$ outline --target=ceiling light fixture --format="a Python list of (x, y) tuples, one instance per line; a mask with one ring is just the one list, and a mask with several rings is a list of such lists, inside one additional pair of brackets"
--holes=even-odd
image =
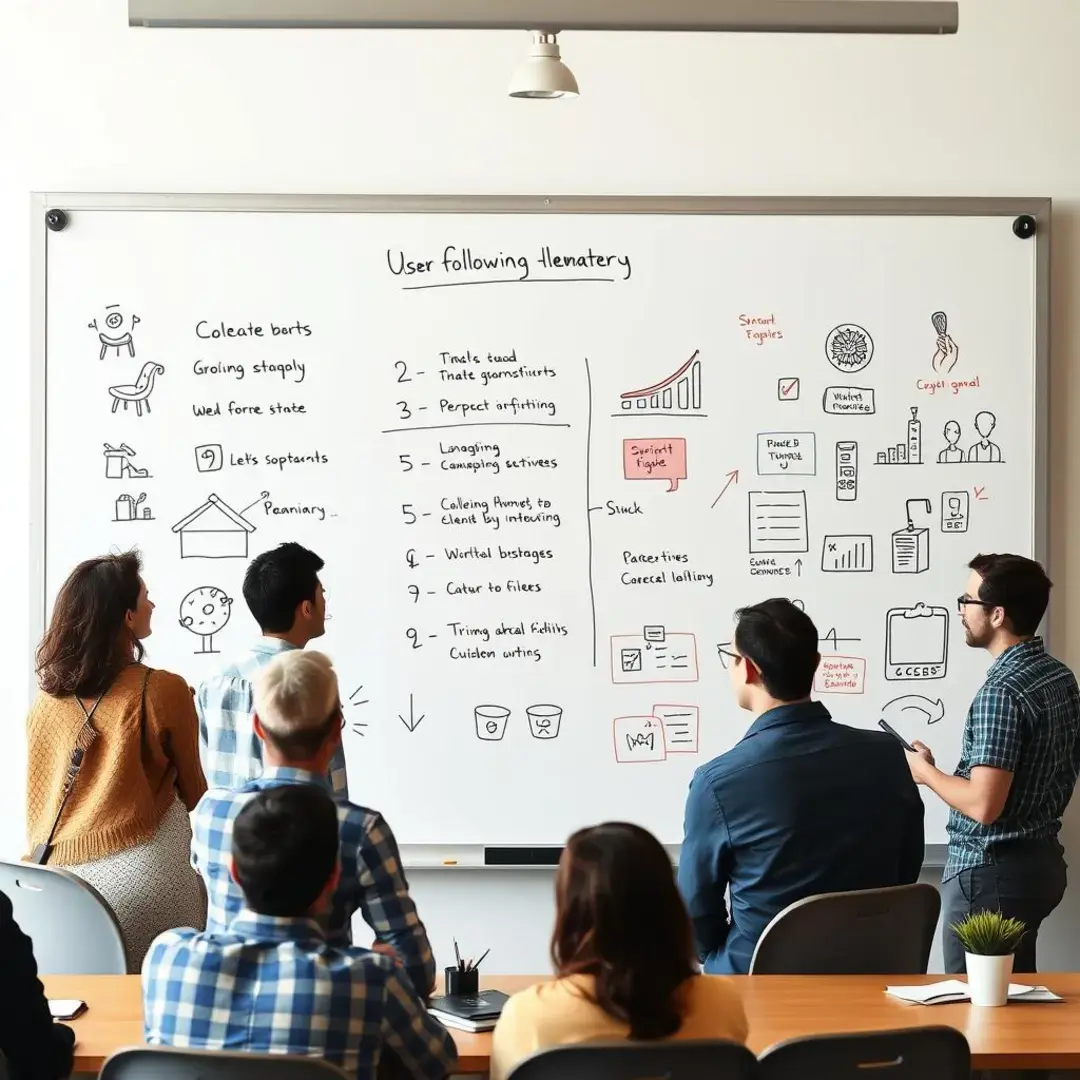
[(510, 81), (509, 95), (516, 98), (537, 99), (550, 99), (579, 96), (579, 87), (573, 72), (562, 62), (556, 31), (532, 31), (533, 39), (528, 56), (515, 71)]

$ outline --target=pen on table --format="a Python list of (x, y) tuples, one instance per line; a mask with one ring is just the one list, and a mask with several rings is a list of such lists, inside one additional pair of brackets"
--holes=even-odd
[(456, 955), (457, 962), (459, 969), (462, 969), (462, 963), (460, 954), (457, 943), (455, 937), (454, 941), (455, 957)]
[(475, 964), (470, 966), (474, 969), (478, 968), (483, 960), (488, 954), (490, 951), (490, 947), (482, 954)]

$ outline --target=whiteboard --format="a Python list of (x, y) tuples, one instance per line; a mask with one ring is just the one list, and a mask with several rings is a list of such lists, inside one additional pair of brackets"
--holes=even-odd
[[(62, 579), (82, 557), (137, 545), (157, 610), (148, 660), (197, 682), (257, 636), (239, 589), (248, 559), (285, 540), (298, 540), (323, 556), (330, 622), (320, 642), (340, 672), (351, 797), (384, 812), (404, 845), (559, 845), (574, 828), (603, 819), (631, 819), (677, 845), (686, 789), (695, 768), (737, 743), (752, 719), (733, 705), (720, 647), (732, 639), (735, 609), (775, 595), (799, 600), (818, 625), (823, 660), (815, 690), (838, 721), (871, 728), (883, 713), (950, 767), (958, 759), (965, 712), (988, 664), (983, 652), (966, 648), (955, 608), (973, 554), (1007, 550), (1045, 559), (1047, 201), (318, 198), (43, 195), (36, 209), (65, 208), (67, 228), (51, 232), (38, 216), (38, 399), (35, 404), (37, 636)], [(945, 808), (927, 795), (927, 844), (945, 842)], [(1033, 239), (1013, 234), (1019, 213), (1039, 221)]]

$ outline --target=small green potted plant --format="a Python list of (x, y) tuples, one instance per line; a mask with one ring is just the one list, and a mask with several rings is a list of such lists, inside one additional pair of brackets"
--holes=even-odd
[(951, 928), (965, 950), (969, 991), (972, 1004), (983, 1006), (1000, 1006), (1006, 1004), (1015, 951), (1026, 930), (1025, 924), (1019, 920), (1005, 917), (998, 911), (982, 910), (968, 915)]

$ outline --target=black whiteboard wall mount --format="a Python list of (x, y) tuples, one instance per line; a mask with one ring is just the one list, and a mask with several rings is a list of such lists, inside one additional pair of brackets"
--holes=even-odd
[(1025, 239), (1029, 239), (1035, 235), (1037, 226), (1036, 220), (1032, 215), (1024, 214), (1017, 217), (1014, 221), (1012, 227), (1014, 233), (1018, 238)]
[(66, 211), (56, 208), (52, 208), (47, 211), (45, 215), (45, 223), (47, 228), (52, 231), (57, 232), (62, 231), (69, 224), (69, 219)]

